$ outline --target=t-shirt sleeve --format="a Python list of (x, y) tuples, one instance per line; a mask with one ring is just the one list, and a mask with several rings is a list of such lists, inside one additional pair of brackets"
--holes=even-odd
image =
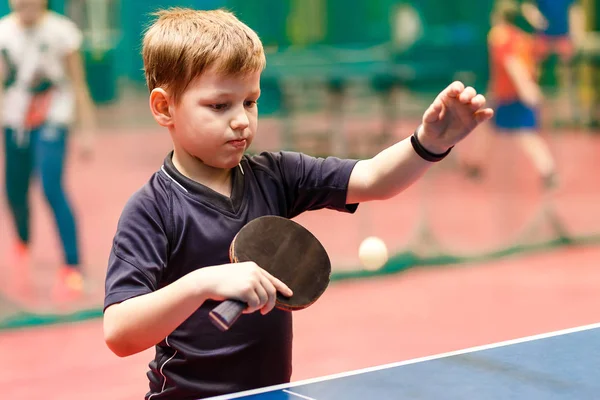
[(80, 49), (82, 45), (83, 41), (83, 35), (81, 31), (73, 21), (66, 19), (62, 19), (61, 30), (61, 50), (64, 55), (70, 54)]
[(321, 209), (325, 208), (343, 212), (354, 213), (358, 206), (357, 204), (347, 205), (346, 200), (350, 176), (358, 160), (341, 159), (336, 157), (318, 158), (295, 152), (280, 152), (270, 154), (281, 177), (285, 193), (288, 213), (286, 217), (292, 218), (305, 211)]
[(168, 256), (168, 236), (166, 226), (167, 221), (162, 218), (159, 208), (159, 203), (147, 189), (136, 193), (127, 203), (119, 220), (117, 228), (109, 258), (105, 284), (105, 294), (104, 309), (113, 304), (121, 302), (134, 297), (156, 291), (167, 264)]

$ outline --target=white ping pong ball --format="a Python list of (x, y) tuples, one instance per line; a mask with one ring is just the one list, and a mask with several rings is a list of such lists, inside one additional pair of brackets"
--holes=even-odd
[(365, 269), (372, 270), (378, 269), (385, 265), (388, 260), (388, 251), (384, 242), (379, 238), (371, 236), (364, 239), (359, 248), (359, 259)]

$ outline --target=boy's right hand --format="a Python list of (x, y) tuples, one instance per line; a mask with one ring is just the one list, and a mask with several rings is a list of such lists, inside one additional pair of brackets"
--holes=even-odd
[(197, 271), (202, 273), (202, 279), (208, 290), (208, 297), (218, 301), (222, 301), (228, 299), (236, 299), (245, 302), (248, 306), (243, 313), (250, 313), (260, 310), (261, 314), (265, 315), (273, 309), (275, 305), (277, 292), (287, 297), (292, 296), (293, 293), (289, 287), (253, 262), (242, 262), (240, 263), (235, 263), (203, 268)]

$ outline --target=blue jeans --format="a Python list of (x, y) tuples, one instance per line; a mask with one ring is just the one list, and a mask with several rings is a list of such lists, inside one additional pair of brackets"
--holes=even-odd
[(11, 128), (4, 128), (5, 144), (5, 178), (6, 192), (9, 208), (13, 218), (19, 238), (25, 244), (29, 243), (30, 237), (30, 223), (29, 192), (31, 177), (34, 173), (39, 176), (45, 197), (53, 213), (63, 247), (65, 263), (70, 266), (76, 266), (80, 263), (75, 219), (63, 186), (64, 165), (68, 132), (68, 128), (46, 124), (35, 129), (26, 134), (24, 138)]

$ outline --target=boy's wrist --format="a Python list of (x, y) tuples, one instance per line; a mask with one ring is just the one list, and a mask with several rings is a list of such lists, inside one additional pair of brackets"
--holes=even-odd
[(414, 135), (418, 142), (424, 150), (432, 155), (433, 157), (438, 156), (444, 156), (452, 148), (447, 146), (439, 144), (439, 140), (431, 140), (429, 135), (425, 132), (424, 124), (421, 124), (415, 131)]
[(206, 272), (205, 268), (200, 268), (186, 275), (186, 293), (193, 298), (197, 300), (200, 304), (211, 297), (211, 291), (209, 285), (208, 286), (209, 280), (205, 278)]

